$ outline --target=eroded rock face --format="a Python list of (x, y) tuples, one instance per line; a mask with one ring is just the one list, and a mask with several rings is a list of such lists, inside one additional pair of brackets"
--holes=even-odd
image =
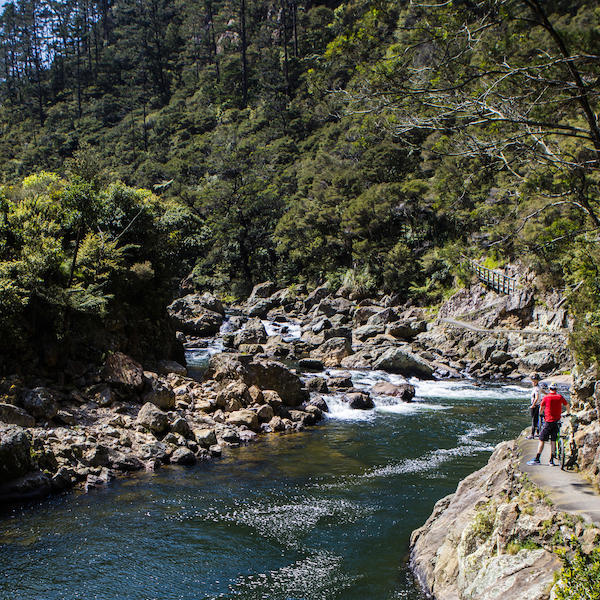
[(544, 502), (542, 497), (533, 493), (525, 486), (518, 465), (519, 460), (516, 443), (512, 441), (498, 445), (487, 465), (462, 481), (455, 492), (438, 502), (426, 523), (411, 535), (411, 565), (421, 583), (435, 598), (469, 600), (547, 600), (553, 583), (554, 572), (560, 567), (560, 562), (553, 550), (552, 539), (557, 532), (568, 536), (575, 533), (576, 527), (570, 519)]

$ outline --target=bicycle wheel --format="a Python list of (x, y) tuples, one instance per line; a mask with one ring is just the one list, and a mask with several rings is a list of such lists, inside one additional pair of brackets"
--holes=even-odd
[(561, 470), (564, 470), (566, 461), (565, 450), (564, 440), (561, 436), (557, 442), (558, 446), (558, 453), (559, 463), (561, 467)]

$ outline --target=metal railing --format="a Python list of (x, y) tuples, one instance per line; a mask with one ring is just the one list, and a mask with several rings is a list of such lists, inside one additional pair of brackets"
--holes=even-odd
[(473, 261), (470, 262), (473, 270), (481, 281), (498, 293), (509, 294), (513, 293), (517, 290), (518, 284), (517, 279), (508, 276), (500, 272), (484, 267)]

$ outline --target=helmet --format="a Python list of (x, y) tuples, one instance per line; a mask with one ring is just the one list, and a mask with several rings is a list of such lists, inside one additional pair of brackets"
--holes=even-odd
[(530, 379), (533, 381), (540, 381), (540, 378), (537, 372), (533, 372), (532, 374), (531, 372)]
[(557, 389), (557, 384), (555, 382), (551, 382), (548, 389), (556, 391)]

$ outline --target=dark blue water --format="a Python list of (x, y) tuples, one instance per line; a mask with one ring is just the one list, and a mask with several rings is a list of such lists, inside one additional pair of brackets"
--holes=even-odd
[(67, 494), (0, 518), (0, 600), (206, 600), (218, 598), (245, 600), (383, 600), (424, 598), (405, 566), (410, 532), (424, 523), (436, 500), (454, 491), (459, 480), (484, 464), (494, 444), (513, 437), (528, 424), (528, 391), (516, 387), (478, 388), (466, 383), (437, 383), (418, 385), (418, 402), (408, 405), (381, 399), (376, 410), (363, 413), (348, 412), (332, 398), (333, 417), (314, 429), (299, 434), (267, 437), (262, 443), (229, 451), (223, 459), (190, 468), (171, 468), (115, 482), (108, 489), (86, 495)]

